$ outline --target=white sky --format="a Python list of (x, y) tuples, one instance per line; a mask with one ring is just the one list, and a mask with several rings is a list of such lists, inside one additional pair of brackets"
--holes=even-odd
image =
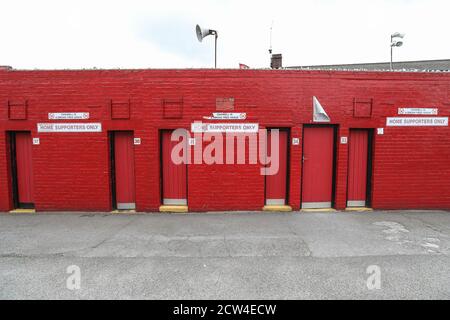
[(283, 53), (283, 66), (388, 61), (390, 34), (396, 31), (406, 33), (403, 47), (394, 49), (394, 60), (450, 59), (450, 1), (444, 0), (267, 0), (167, 0), (87, 1), (43, 0), (35, 1), (13, 0), (0, 0), (0, 65), (10, 65), (16, 68), (38, 69), (89, 68), (206, 68), (214, 66), (214, 37), (208, 37), (200, 44), (195, 37), (195, 24), (218, 30), (218, 68), (237, 68), (239, 63), (245, 63), (251, 67), (264, 68), (269, 67), (269, 43), (270, 27), (273, 20), (273, 53)]

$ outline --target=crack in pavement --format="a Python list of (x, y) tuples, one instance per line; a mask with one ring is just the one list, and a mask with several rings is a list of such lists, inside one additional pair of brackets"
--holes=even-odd
[(133, 219), (129, 221), (128, 221), (125, 225), (120, 227), (119, 229), (112, 232), (111, 233), (111, 234), (97, 244), (93, 246), (89, 247), (92, 249), (95, 249), (102, 245), (104, 243), (111, 239), (120, 232), (137, 220), (139, 216), (137, 216)]

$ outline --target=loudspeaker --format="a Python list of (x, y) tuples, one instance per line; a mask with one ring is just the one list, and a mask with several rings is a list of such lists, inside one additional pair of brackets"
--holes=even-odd
[(210, 29), (202, 28), (198, 25), (196, 25), (196, 34), (199, 42), (202, 42), (202, 39), (207, 36), (213, 34), (215, 34), (215, 31)]

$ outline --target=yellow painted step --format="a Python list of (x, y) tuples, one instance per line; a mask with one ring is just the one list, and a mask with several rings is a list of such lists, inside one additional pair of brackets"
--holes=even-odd
[(347, 211), (355, 211), (359, 212), (366, 211), (373, 211), (373, 209), (372, 208), (362, 207), (348, 207), (344, 210)]
[(9, 211), (11, 213), (34, 213), (36, 212), (35, 209), (18, 209), (20, 208)]
[(162, 212), (169, 212), (180, 213), (184, 213), (188, 212), (188, 206), (182, 205), (162, 205), (159, 207), (159, 211)]
[(277, 211), (286, 212), (290, 212), (292, 211), (292, 207), (287, 205), (266, 205), (263, 207), (263, 211)]

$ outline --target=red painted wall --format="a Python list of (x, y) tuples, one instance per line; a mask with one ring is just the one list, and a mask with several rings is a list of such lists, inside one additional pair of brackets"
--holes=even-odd
[[(450, 209), (450, 127), (385, 127), (387, 116), (396, 116), (398, 107), (439, 107), (439, 116), (450, 116), (450, 73), (396, 73), (276, 70), (90, 70), (68, 71), (32, 71), (0, 70), (0, 208), (1, 212), (12, 208), (7, 146), (6, 131), (29, 130), (33, 137), (40, 137), (40, 145), (33, 145), (34, 193), (36, 210), (111, 210), (108, 130), (134, 130), (134, 136), (142, 138), (142, 145), (135, 146), (136, 202), (138, 211), (157, 211), (161, 202), (159, 130), (183, 127), (190, 130), (190, 123), (216, 111), (216, 97), (235, 97), (234, 112), (247, 112), (247, 122), (257, 122), (262, 127), (291, 127), (291, 138), (302, 138), (303, 124), (312, 124), (312, 95), (318, 98), (334, 124), (338, 125), (338, 136), (348, 136), (350, 128), (373, 128), (384, 127), (384, 135), (374, 135), (374, 151), (372, 185), (372, 208), (435, 208)], [(193, 211), (220, 210), (260, 210), (264, 204), (264, 177), (259, 174), (260, 165), (188, 165), (188, 208)], [(91, 112), (90, 122), (102, 122), (102, 133), (37, 133), (36, 122), (65, 122), (48, 120), (47, 112)], [(289, 146), (289, 204), (295, 209), (300, 208), (302, 146)], [(348, 145), (337, 143), (335, 208), (345, 208), (347, 188)], [(364, 102), (372, 101), (372, 116), (368, 118), (354, 118), (354, 99)], [(127, 113), (129, 104), (130, 119), (111, 119)]]

